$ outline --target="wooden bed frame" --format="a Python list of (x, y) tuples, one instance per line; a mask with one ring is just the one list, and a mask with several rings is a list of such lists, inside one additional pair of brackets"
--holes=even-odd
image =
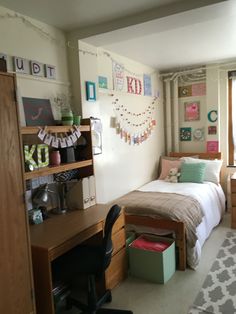
[[(155, 228), (171, 230), (175, 231), (175, 243), (178, 250), (178, 270), (185, 270), (187, 265), (186, 260), (186, 242), (185, 227), (183, 222), (179, 222), (166, 219), (153, 218), (146, 216), (142, 216), (126, 214), (125, 219), (125, 223), (130, 224)], [(184, 157), (199, 156), (199, 159), (221, 159), (221, 152), (215, 153), (180, 153), (172, 152), (168, 155), (171, 157)]]

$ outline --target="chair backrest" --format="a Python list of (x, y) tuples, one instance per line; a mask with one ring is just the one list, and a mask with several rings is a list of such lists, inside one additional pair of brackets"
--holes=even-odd
[(101, 271), (105, 271), (106, 269), (109, 265), (111, 261), (112, 254), (113, 248), (111, 236), (112, 234), (112, 229), (114, 225), (114, 224), (119, 216), (121, 209), (121, 207), (116, 204), (112, 206), (109, 211), (106, 218), (104, 231), (103, 244), (103, 253), (104, 255), (102, 269)]

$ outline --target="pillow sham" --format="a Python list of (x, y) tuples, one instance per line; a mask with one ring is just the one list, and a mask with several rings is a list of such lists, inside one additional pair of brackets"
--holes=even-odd
[(179, 178), (179, 182), (188, 182), (199, 183), (203, 183), (204, 179), (204, 176), (206, 168), (206, 164), (203, 162), (196, 162), (192, 163), (188, 162), (183, 162), (183, 164), (181, 166), (181, 173)]
[(171, 161), (175, 160), (179, 160), (181, 159), (177, 157), (161, 156), (160, 156), (159, 160), (159, 164), (157, 173), (157, 177), (159, 177), (161, 173), (162, 167), (162, 160), (173, 160)]
[(161, 161), (161, 173), (159, 177), (160, 180), (164, 180), (168, 175), (171, 168), (178, 168), (179, 171), (182, 163), (182, 161), (178, 159), (176, 160), (170, 160), (162, 158)]
[[(220, 180), (220, 173), (223, 161), (224, 160), (218, 160), (216, 159), (214, 160), (200, 159), (201, 162), (203, 162), (206, 164), (206, 168), (204, 176), (204, 181), (207, 181), (212, 182), (216, 184), (219, 184)], [(187, 157), (183, 157), (180, 159), (186, 163), (195, 163), (200, 161), (198, 160), (194, 159), (196, 158)]]

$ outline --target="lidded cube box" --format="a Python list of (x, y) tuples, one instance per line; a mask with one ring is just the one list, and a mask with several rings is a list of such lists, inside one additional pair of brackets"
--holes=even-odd
[(151, 281), (157, 283), (165, 283), (171, 278), (174, 273), (176, 269), (175, 252), (175, 241), (170, 238), (162, 237), (151, 235), (141, 235), (129, 245), (129, 253), (130, 275)]

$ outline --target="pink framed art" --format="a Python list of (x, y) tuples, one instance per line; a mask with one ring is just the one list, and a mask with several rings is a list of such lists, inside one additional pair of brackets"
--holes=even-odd
[(184, 104), (185, 108), (185, 121), (193, 121), (200, 120), (200, 102), (198, 101), (194, 101), (196, 102), (185, 102)]

